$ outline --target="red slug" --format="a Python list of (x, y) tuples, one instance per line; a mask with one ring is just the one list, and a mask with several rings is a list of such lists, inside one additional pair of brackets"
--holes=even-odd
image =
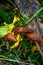
[(4, 39), (7, 43), (7, 41), (11, 41), (16, 42), (17, 41), (15, 36), (13, 34), (9, 33), (4, 36)]
[(43, 41), (40, 35), (39, 35), (34, 32), (33, 33), (29, 33), (25, 35), (28, 37), (26, 38), (31, 39), (37, 42), (42, 46), (43, 45)]
[(41, 36), (34, 32), (34, 30), (29, 26), (19, 26), (21, 27), (17, 27), (14, 29), (14, 33), (17, 34), (23, 34), (28, 33), (26, 35), (28, 39), (31, 39), (37, 42), (41, 45), (43, 45), (43, 41), (41, 37)]
[(22, 34), (30, 32), (28, 33), (33, 32), (35, 31), (31, 28), (32, 27), (27, 26), (19, 26), (21, 27), (17, 27), (14, 29), (14, 33), (17, 34)]

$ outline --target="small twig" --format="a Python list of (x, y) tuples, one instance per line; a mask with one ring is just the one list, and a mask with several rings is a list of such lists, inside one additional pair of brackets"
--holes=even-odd
[(6, 56), (0, 55), (0, 58), (8, 58)]
[(28, 64), (28, 65), (32, 63), (28, 63), (16, 60), (10, 59), (0, 58), (0, 60), (8, 61), (15, 62), (19, 63)]
[(16, 51), (14, 50), (17, 58), (19, 59), (17, 60), (21, 60), (18, 55)]
[(0, 5), (0, 6), (5, 8), (6, 9), (10, 9), (8, 7), (4, 5)]
[(10, 0), (6, 0), (9, 2), (15, 7), (17, 6)]
[(21, 46), (21, 43), (17, 51), (18, 52), (20, 50)]
[(32, 62), (36, 62), (38, 64), (36, 65), (40, 65), (38, 61), (34, 60), (32, 60)]
[(5, 46), (5, 42), (3, 42), (0, 46), (0, 49), (4, 44)]

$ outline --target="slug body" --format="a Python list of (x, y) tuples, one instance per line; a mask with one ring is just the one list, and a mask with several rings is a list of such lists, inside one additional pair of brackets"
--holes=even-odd
[(40, 43), (41, 47), (43, 45), (43, 41), (40, 35), (39, 35), (35, 33), (29, 33), (25, 35), (27, 36), (27, 38), (32, 40), (38, 42), (39, 45)]
[(35, 31), (30, 27), (28, 26), (23, 27), (25, 26), (19, 26), (21, 27), (17, 27), (14, 29), (14, 33), (17, 34), (22, 34), (30, 32), (28, 33), (33, 32)]
[(4, 39), (6, 42), (11, 41), (16, 42), (17, 41), (15, 36), (13, 34), (9, 33), (5, 35), (4, 38)]
[(41, 36), (34, 32), (34, 31), (31, 27), (27, 26), (20, 26), (22, 27), (17, 27), (14, 29), (14, 33), (17, 34), (23, 34), (27, 33), (26, 36), (28, 39), (31, 39), (37, 42), (39, 43), (37, 44), (43, 45), (43, 41), (41, 37)]

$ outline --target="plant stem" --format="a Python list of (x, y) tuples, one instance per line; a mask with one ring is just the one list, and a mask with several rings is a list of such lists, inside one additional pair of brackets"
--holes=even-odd
[(26, 25), (32, 21), (39, 13), (40, 15), (40, 13), (43, 9), (43, 7), (41, 7), (33, 16), (26, 21)]

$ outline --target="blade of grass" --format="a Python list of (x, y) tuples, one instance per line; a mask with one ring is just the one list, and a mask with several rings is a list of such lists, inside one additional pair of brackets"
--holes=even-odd
[(41, 7), (33, 16), (26, 21), (26, 25), (30, 23), (39, 13), (40, 15), (40, 13), (43, 9), (43, 7)]

